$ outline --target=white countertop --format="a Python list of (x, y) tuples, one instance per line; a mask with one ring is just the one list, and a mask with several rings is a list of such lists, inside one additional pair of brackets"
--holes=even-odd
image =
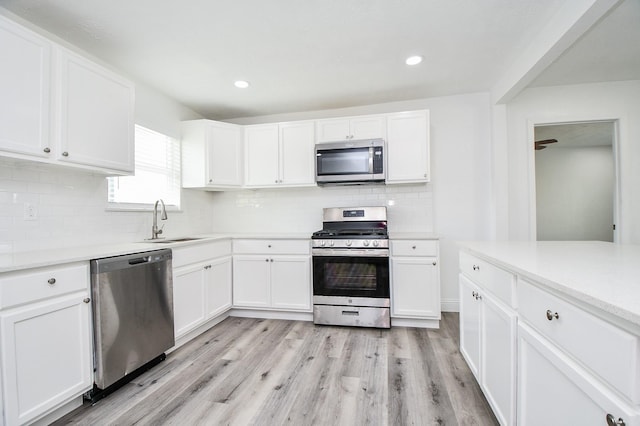
[(497, 265), (538, 282), (580, 301), (640, 326), (640, 245), (621, 245), (603, 242), (559, 242), (545, 241), (543, 242), (460, 242), (461, 247)]
[(426, 232), (395, 232), (389, 231), (389, 238), (395, 240), (430, 240), (439, 239), (439, 236), (437, 234)]

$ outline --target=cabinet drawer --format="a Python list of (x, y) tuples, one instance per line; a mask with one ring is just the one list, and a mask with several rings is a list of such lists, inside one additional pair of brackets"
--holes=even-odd
[(0, 309), (54, 297), (70, 293), (89, 289), (89, 262), (82, 263), (10, 273), (0, 276)]
[(419, 256), (434, 257), (438, 255), (438, 240), (391, 240), (391, 252), (392, 256)]
[(235, 254), (310, 254), (310, 240), (283, 240), (241, 239), (233, 241), (233, 250)]
[(555, 296), (524, 280), (519, 280), (517, 293), (519, 302), (519, 313), (521, 318), (538, 330), (543, 335), (568, 353), (636, 404), (640, 403), (640, 343), (639, 338), (595, 316), (572, 304)]
[(231, 254), (231, 240), (224, 240), (203, 244), (196, 244), (185, 247), (176, 248), (172, 249), (172, 264), (174, 268), (194, 263), (201, 262), (219, 257), (228, 256)]
[(459, 263), (461, 272), (485, 289), (491, 292), (498, 298), (509, 306), (515, 307), (515, 289), (515, 275), (461, 250)]

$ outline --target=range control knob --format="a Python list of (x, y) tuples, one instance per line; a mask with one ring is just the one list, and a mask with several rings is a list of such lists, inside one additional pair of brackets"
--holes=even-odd
[(330, 242), (330, 246), (332, 247), (336, 244), (335, 243), (332, 239)]
[(322, 240), (320, 243), (320, 245), (324, 247), (326, 245), (326, 241)]
[(373, 246), (376, 247), (380, 246), (379, 245), (379, 242), (376, 240), (373, 241)]
[(350, 247), (352, 245), (352, 241), (351, 240), (347, 240), (346, 242), (346, 246)]
[(363, 244), (365, 247), (368, 246), (369, 246), (370, 242), (371, 241), (365, 240), (364, 239)]

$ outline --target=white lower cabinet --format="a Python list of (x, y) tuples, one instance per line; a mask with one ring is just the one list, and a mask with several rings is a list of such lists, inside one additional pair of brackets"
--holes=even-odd
[(606, 320), (590, 308), (586, 308), (556, 293), (529, 276), (525, 278), (504, 264), (497, 266), (489, 260), (464, 251), (460, 255), (460, 350), (480, 385), (500, 424), (526, 426), (549, 425), (640, 425), (640, 335), (632, 332), (633, 327), (621, 326)]
[(189, 332), (202, 325), (231, 308), (232, 271), (231, 244), (229, 240), (190, 246), (189, 247), (173, 249), (173, 284), (174, 326), (176, 339), (183, 337)]
[(80, 396), (91, 388), (93, 381), (88, 262), (67, 267), (56, 267), (18, 273), (10, 273), (0, 277), (0, 351), (4, 418), (0, 423), (10, 426), (29, 423)]
[(308, 240), (239, 240), (234, 242), (233, 279), (233, 303), (235, 307), (277, 309), (309, 312), (311, 308), (311, 284), (310, 275), (311, 265)]
[(640, 417), (638, 410), (626, 403), (592, 378), (571, 360), (528, 326), (521, 324), (518, 328), (518, 425), (523, 426), (552, 425), (621, 425), (632, 426), (640, 424)]
[(516, 336), (517, 316), (514, 309), (504, 304), (477, 283), (461, 273), (459, 279), (460, 301), (460, 350), (481, 387), (499, 422), (503, 425), (513, 425), (516, 421)]
[(439, 320), (441, 316), (440, 301), (440, 291), (438, 257), (438, 240), (391, 240), (391, 318), (426, 319)]

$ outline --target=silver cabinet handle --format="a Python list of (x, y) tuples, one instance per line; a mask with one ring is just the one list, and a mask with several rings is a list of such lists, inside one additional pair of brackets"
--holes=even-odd
[(437, 264), (436, 260), (435, 262), (434, 260), (432, 263), (433, 266), (436, 266)]
[(56, 279), (55, 278), (51, 278), (47, 280), (48, 284), (53, 285), (56, 283)]
[(65, 151), (66, 152), (62, 152), (62, 156), (67, 157), (69, 156), (69, 153)]
[(269, 262), (269, 259), (265, 259), (265, 262)]
[(268, 248), (271, 248), (273, 246), (270, 244), (269, 243)]
[(84, 299), (83, 300), (84, 303), (88, 303), (92, 300), (90, 298), (86, 298)]
[(275, 260), (271, 259), (270, 258), (270, 262), (273, 262)]
[(415, 250), (417, 247), (416, 245), (413, 245), (412, 248), (413, 249)]
[(50, 153), (50, 148), (46, 147), (42, 150), (46, 153)]
[(611, 414), (607, 414), (606, 418), (607, 424), (609, 426), (624, 426), (626, 425), (623, 419), (619, 417), (617, 421), (614, 416)]
[(480, 270), (480, 266), (476, 265), (473, 265), (473, 270)]
[(556, 312), (552, 312), (551, 310), (547, 310), (546, 313), (546, 318), (550, 321), (552, 321), (555, 317), (555, 319), (559, 319), (559, 314)]

